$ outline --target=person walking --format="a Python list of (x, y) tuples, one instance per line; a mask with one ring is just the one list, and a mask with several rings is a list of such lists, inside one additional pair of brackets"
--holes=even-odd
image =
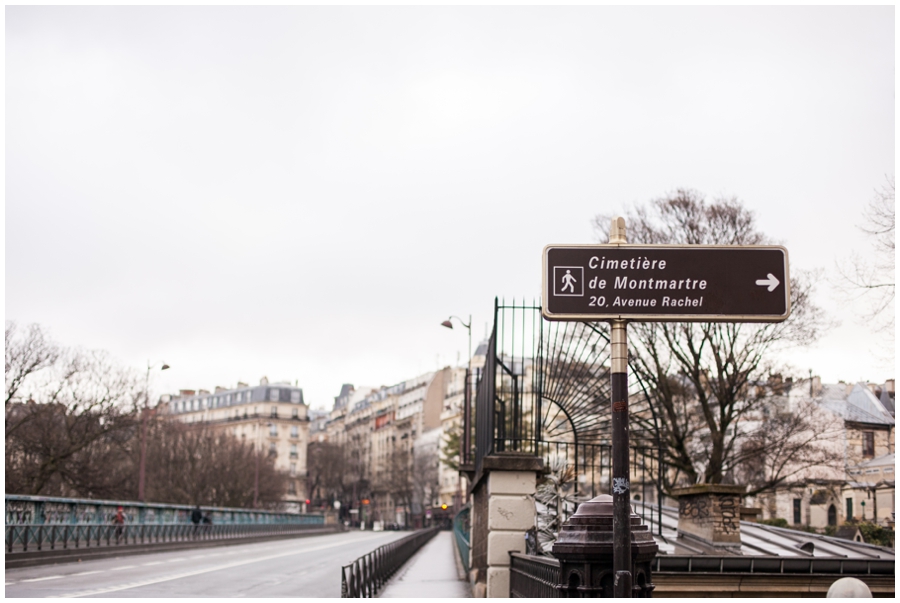
[(113, 522), (115, 526), (115, 532), (116, 544), (119, 544), (124, 531), (125, 517), (124, 510), (122, 506), (118, 506), (116, 514), (114, 517)]
[(191, 517), (191, 521), (194, 526), (193, 530), (193, 534), (195, 538), (198, 534), (199, 530), (199, 526), (203, 518), (203, 514), (199, 504), (192, 510)]

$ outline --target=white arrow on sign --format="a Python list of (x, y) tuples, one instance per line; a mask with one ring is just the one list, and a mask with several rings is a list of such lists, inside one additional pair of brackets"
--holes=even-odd
[(772, 274), (770, 273), (766, 276), (769, 278), (765, 279), (756, 280), (755, 284), (762, 286), (768, 286), (768, 291), (770, 292), (774, 290), (781, 282)]

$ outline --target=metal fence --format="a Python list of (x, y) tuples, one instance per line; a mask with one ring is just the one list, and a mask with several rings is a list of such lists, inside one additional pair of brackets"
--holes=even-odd
[(510, 552), (510, 598), (559, 598), (559, 561), (555, 558), (539, 556), (531, 556)]
[(465, 506), (455, 516), (453, 522), (453, 531), (459, 555), (467, 576), (470, 569), (469, 565), (471, 545), (470, 538), (471, 527), (470, 524), (470, 506)]
[[(484, 366), (477, 374), (477, 391), (474, 401), (474, 411), (466, 414), (465, 434), (474, 428), (475, 444), (465, 456), (474, 460), (475, 481), (481, 478), (484, 456), (496, 452), (522, 452), (543, 458), (546, 466), (563, 461), (573, 474), (572, 490), (585, 497), (611, 493), (611, 400), (609, 327), (604, 324), (543, 321), (539, 303), (515, 302), (508, 303), (495, 299), (494, 324), (487, 346)], [(642, 514), (660, 515), (666, 470), (659, 441), (658, 418), (637, 373), (630, 371), (630, 398), (631, 484), (635, 499), (647, 503), (657, 503), (656, 508), (641, 504)]]
[[(895, 574), (894, 561), (890, 559), (849, 559), (842, 557), (808, 557), (681, 555), (659, 555), (651, 563), (654, 581), (658, 585), (669, 577), (678, 578), (681, 585), (691, 574), (704, 578), (730, 575), (745, 578), (751, 575), (770, 576), (772, 581), (769, 587), (773, 592), (778, 592), (778, 583), (796, 580), (796, 576), (829, 576), (832, 581), (840, 577), (855, 577), (864, 581), (870, 576), (889, 576)], [(560, 584), (558, 560), (550, 557), (534, 556), (510, 552), (510, 598), (557, 598), (565, 596), (562, 591), (567, 589)]]
[[(7, 494), (5, 498), (5, 525), (76, 524), (95, 524), (112, 523), (119, 506), (123, 508), (126, 524), (190, 524), (193, 507), (186, 505), (124, 501), (34, 496)], [(324, 514), (305, 514), (255, 509), (213, 507), (205, 506), (200, 509), (215, 524), (273, 524), (324, 525)]]
[(387, 581), (406, 561), (438, 532), (439, 528), (433, 527), (418, 531), (399, 540), (386, 544), (359, 558), (352, 563), (342, 567), (341, 583), (341, 597), (346, 598), (375, 597), (380, 589)]
[(5, 545), (7, 554), (34, 551), (42, 551), (171, 543), (285, 535), (325, 528), (323, 524), (222, 524), (218, 525), (168, 524), (120, 525), (98, 524), (25, 524), (5, 526), (6, 540)]

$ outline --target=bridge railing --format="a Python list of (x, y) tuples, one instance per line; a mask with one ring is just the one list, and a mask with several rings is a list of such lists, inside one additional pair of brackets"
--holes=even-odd
[[(119, 507), (123, 508), (126, 524), (191, 524), (191, 514), (194, 507), (187, 505), (147, 502), (68, 498), (6, 494), (5, 499), (5, 525), (19, 525), (64, 524), (75, 525), (112, 523)], [(320, 525), (324, 523), (324, 514), (306, 514), (284, 511), (203, 506), (201, 510), (215, 524), (307, 524)]]
[(346, 598), (375, 597), (380, 589), (387, 581), (406, 561), (438, 532), (439, 528), (433, 527), (418, 531), (408, 536), (380, 547), (356, 560), (350, 564), (342, 567), (342, 574), (341, 597)]
[(324, 528), (324, 524), (198, 524), (125, 524), (121, 525), (99, 524), (19, 524), (5, 527), (5, 549), (8, 555), (33, 551), (44, 551), (136, 545), (152, 545), (196, 541), (233, 539), (294, 534)]
[(469, 565), (471, 545), (470, 542), (470, 507), (465, 505), (456, 515), (453, 520), (453, 531), (459, 555), (467, 576), (470, 569)]

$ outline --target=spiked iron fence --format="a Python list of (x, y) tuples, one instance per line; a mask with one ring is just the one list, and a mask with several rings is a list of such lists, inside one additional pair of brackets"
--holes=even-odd
[[(465, 446), (463, 462), (472, 464), (476, 482), (481, 478), (484, 457), (495, 452), (515, 451), (538, 455), (549, 465), (554, 459), (563, 461), (574, 472), (576, 492), (588, 496), (611, 493), (611, 399), (609, 326), (604, 323), (550, 322), (542, 319), (540, 303), (507, 303), (495, 299), (494, 326), (488, 341), (484, 364), (474, 375), (477, 391), (474, 400), (474, 411), (467, 411), (465, 433), (474, 430), (474, 445)], [(644, 514), (661, 515), (662, 490), (660, 478), (666, 470), (659, 441), (658, 419), (639, 375), (630, 370), (629, 382), (634, 386), (629, 400), (632, 492), (643, 501), (658, 503), (656, 507), (641, 505)]]
[(418, 531), (399, 540), (386, 544), (359, 558), (349, 565), (342, 567), (342, 584), (341, 588), (342, 598), (374, 597), (392, 575), (417, 551), (439, 531), (438, 527), (433, 527)]

